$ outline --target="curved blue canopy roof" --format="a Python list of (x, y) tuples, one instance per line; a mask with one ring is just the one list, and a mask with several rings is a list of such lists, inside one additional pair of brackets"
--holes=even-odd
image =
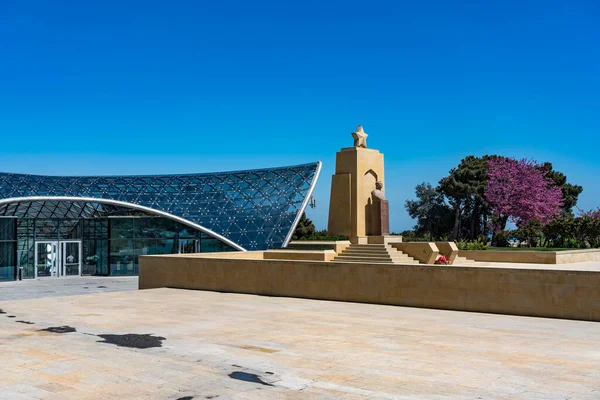
[[(321, 162), (295, 166), (231, 172), (176, 175), (132, 176), (47, 176), (5, 173), (0, 173), (0, 216), (39, 218), (47, 217), (43, 211), (50, 208), (40, 202), (50, 202), (54, 213), (71, 219), (75, 213), (83, 218), (94, 216), (111, 207), (129, 207), (174, 219), (195, 227), (234, 245), (237, 249), (254, 250), (282, 247), (288, 243), (301, 215), (306, 207), (320, 173)], [(59, 206), (59, 202), (70, 204), (66, 206)]]

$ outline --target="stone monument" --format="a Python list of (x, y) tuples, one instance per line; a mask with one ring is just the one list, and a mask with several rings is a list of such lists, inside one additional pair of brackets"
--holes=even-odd
[[(336, 155), (336, 168), (332, 180), (328, 226), (328, 232), (333, 235), (342, 235), (350, 237), (352, 242), (359, 243), (366, 243), (370, 241), (367, 236), (373, 236), (373, 242), (382, 242), (374, 237), (380, 238), (389, 235), (389, 207), (382, 190), (384, 179), (384, 155), (377, 150), (366, 148), (366, 140), (368, 136), (360, 124), (352, 134), (354, 141), (354, 146), (341, 149)], [(402, 241), (399, 237), (395, 241)], [(380, 239), (384, 242), (388, 239)]]
[(376, 188), (371, 193), (372, 203), (367, 206), (367, 211), (366, 215), (367, 221), (367, 236), (387, 236), (390, 234), (389, 229), (389, 203), (385, 196), (383, 190), (383, 184), (380, 180), (376, 182)]

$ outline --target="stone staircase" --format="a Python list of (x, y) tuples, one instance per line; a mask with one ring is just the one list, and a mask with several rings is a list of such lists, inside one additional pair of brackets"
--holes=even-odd
[(360, 263), (395, 264), (418, 264), (420, 262), (387, 244), (352, 244), (344, 250), (333, 259), (333, 261), (341, 262)]

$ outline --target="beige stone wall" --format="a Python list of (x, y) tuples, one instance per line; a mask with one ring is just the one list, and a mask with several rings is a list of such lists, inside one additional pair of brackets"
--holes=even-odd
[(459, 251), (459, 256), (472, 260), (478, 261), (493, 262), (533, 263), (548, 264), (562, 264), (578, 262), (585, 262), (600, 261), (600, 249), (587, 249), (585, 250), (559, 251), (558, 252), (534, 251), (495, 251), (491, 250), (473, 251)]
[(390, 243), (391, 246), (401, 251), (411, 257), (415, 259), (424, 264), (434, 264), (435, 261), (440, 253), (438, 248), (434, 243), (426, 242), (404, 242), (402, 243)]
[(334, 250), (297, 250), (299, 251), (291, 250), (269, 250), (264, 253), (264, 259), (273, 260), (296, 260), (319, 261), (330, 261), (335, 258), (337, 254)]
[(350, 246), (351, 242), (347, 240), (343, 241), (307, 241), (301, 240), (299, 241), (293, 241), (286, 247), (289, 249), (296, 249), (319, 250), (324, 250), (329, 249), (333, 250), (338, 254)]
[(328, 225), (328, 232), (333, 235), (343, 235), (349, 237), (352, 235), (352, 198), (351, 193), (352, 189), (351, 174), (347, 173), (337, 174), (332, 177), (332, 181), (330, 197), (330, 205)]
[(519, 251), (504, 251), (482, 250), (460, 250), (458, 256), (466, 258), (470, 260), (490, 262), (502, 262), (525, 263), (555, 264), (556, 262), (555, 252)]
[(450, 262), (453, 263), (456, 258), (457, 257), (459, 252), (458, 248), (454, 242), (434, 242), (439, 251), (439, 255), (441, 255), (445, 256), (450, 259)]
[(139, 289), (166, 287), (280, 296), (396, 305), (494, 313), (600, 321), (600, 273), (583, 271), (515, 269), (424, 265), (405, 265), (358, 264), (334, 262), (271, 260), (179, 256), (140, 256)]
[(580, 250), (564, 251), (556, 252), (556, 264), (564, 264), (580, 262), (600, 262), (600, 249), (587, 249), (585, 250)]

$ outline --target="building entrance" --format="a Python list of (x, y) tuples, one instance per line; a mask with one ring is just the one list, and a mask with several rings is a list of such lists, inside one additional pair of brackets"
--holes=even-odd
[(182, 254), (196, 253), (200, 252), (200, 244), (198, 239), (180, 239), (179, 244), (179, 253)]
[(81, 241), (75, 240), (67, 240), (63, 241), (37, 241), (35, 244), (35, 278), (42, 277), (51, 277), (74, 276), (81, 275), (81, 256), (82, 248)]

